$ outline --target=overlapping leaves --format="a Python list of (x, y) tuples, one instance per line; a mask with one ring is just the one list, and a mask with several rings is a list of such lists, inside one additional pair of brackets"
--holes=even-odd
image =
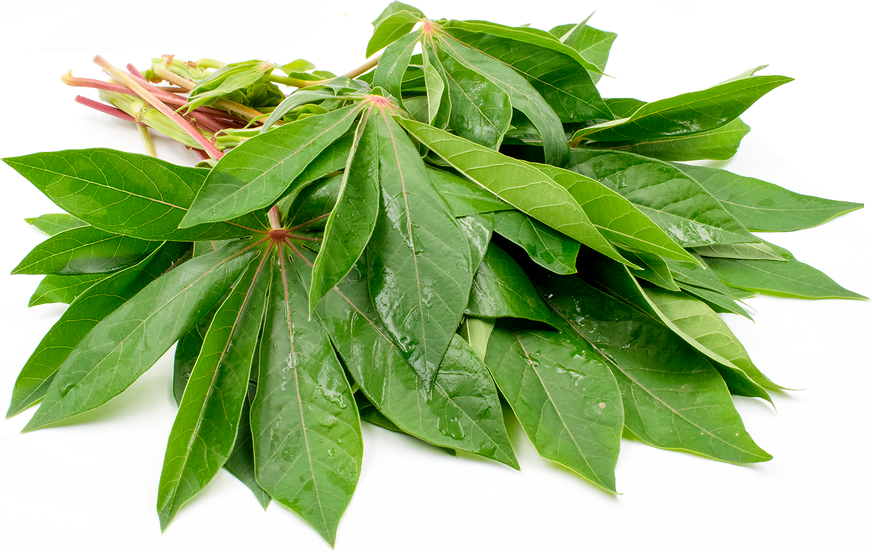
[[(803, 195), (719, 169), (666, 162), (730, 157), (749, 128), (737, 117), (767, 92), (791, 79), (747, 73), (705, 90), (654, 102), (601, 98), (596, 87), (616, 35), (580, 23), (542, 31), (478, 21), (431, 21), (415, 8), (395, 1), (377, 18), (367, 54), (385, 49), (374, 71), (358, 80), (338, 79), (290, 94), (263, 126), (208, 169), (179, 167), (148, 157), (101, 149), (36, 154), (4, 160), (68, 213), (27, 220), (48, 235), (14, 271), (46, 275), (30, 303), (62, 302), (71, 304), (25, 365), (15, 385), (8, 416), (41, 402), (26, 430), (37, 429), (100, 406), (129, 386), (177, 341), (174, 390), (180, 409), (170, 434), (157, 498), (162, 527), (224, 467), (244, 482), (264, 506), (273, 500), (297, 513), (331, 544), (362, 470), (361, 418), (435, 445), (519, 467), (503, 419), (503, 397), (540, 454), (608, 491), (616, 492), (615, 469), (623, 430), (651, 445), (741, 464), (771, 459), (747, 434), (729, 395), (769, 398), (776, 385), (763, 375), (718, 313), (748, 314), (736, 301), (756, 292), (807, 298), (862, 298), (750, 231), (790, 231), (813, 226), (862, 206)], [(275, 65), (245, 61), (217, 71), (194, 87), (190, 107), (230, 99), (243, 86), (265, 82)], [(309, 105), (310, 115), (280, 125), (285, 112)]]

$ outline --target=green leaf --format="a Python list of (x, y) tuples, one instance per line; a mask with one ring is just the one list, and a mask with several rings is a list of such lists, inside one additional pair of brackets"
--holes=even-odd
[[(354, 396), (357, 403), (359, 413), (361, 420), (390, 431), (407, 435), (409, 435), (404, 432), (374, 406), (366, 397), (362, 392), (356, 392)], [(441, 450), (452, 456), (456, 457), (456, 453), (453, 449), (442, 447), (437, 447)]]
[(157, 507), (162, 529), (166, 528), (181, 506), (199, 493), (219, 471), (231, 454), (238, 431), (243, 404), (248, 390), (249, 376), (263, 318), (269, 284), (269, 272), (262, 270), (266, 254), (260, 263), (251, 263), (217, 311), (205, 335), (201, 349), (189, 378), (169, 437), (158, 489)]
[(274, 124), (288, 113), (299, 106), (316, 102), (328, 99), (342, 99), (342, 96), (338, 96), (333, 90), (324, 88), (318, 88), (316, 89), (300, 89), (289, 95), (271, 112), (261, 128), (260, 133), (267, 132)]
[(97, 407), (123, 391), (148, 369), (222, 297), (257, 252), (246, 240), (230, 244), (213, 253), (188, 260), (148, 285), (95, 326), (81, 341), (59, 368), (42, 404), (24, 430), (30, 431)]
[(621, 244), (626, 248), (634, 249), (665, 257), (695, 261), (695, 259), (631, 202), (618, 193), (590, 178), (576, 172), (546, 165), (534, 164), (532, 165), (557, 183), (566, 188), (579, 204), (599, 232), (613, 243)]
[(751, 234), (708, 192), (694, 180), (669, 164), (628, 153), (574, 149), (572, 153), (571, 170), (594, 179), (617, 192), (634, 204), (680, 245), (687, 247), (716, 244), (755, 242), (760, 240)]
[(701, 300), (716, 312), (721, 313), (731, 313), (739, 315), (751, 320), (752, 318), (742, 307), (738, 305), (735, 299), (729, 295), (716, 291), (683, 283), (681, 283), (681, 290)]
[(308, 294), (301, 283), (299, 260), (288, 258), (287, 249), (279, 247), (279, 255), (271, 256), (271, 284), (260, 350), (260, 364), (256, 396), (251, 407), (251, 422), (257, 482), (274, 500), (295, 512), (333, 546), (339, 519), (350, 501), (359, 477), (363, 450), (358, 414), (352, 393), (341, 366), (320, 324), (308, 317)]
[(511, 406), (519, 421), (541, 456), (565, 466), (605, 490), (616, 492), (614, 471), (619, 452), (621, 433), (624, 424), (621, 397), (615, 378), (606, 364), (587, 343), (573, 339), (568, 333), (528, 329), (514, 321), (499, 320), (491, 335), (487, 352), (486, 363), (503, 395)]
[(721, 258), (706, 258), (705, 261), (721, 280), (730, 286), (743, 289), (767, 294), (808, 299), (869, 299), (864, 296), (846, 289), (839, 285), (825, 274), (812, 267), (793, 258), (785, 261), (725, 259)]
[(553, 272), (560, 274), (571, 274), (576, 272), (576, 261), (580, 248), (579, 243), (546, 226), (525, 214), (518, 211), (502, 211), (495, 214), (495, 232), (524, 249), (533, 261)]
[(422, 33), (420, 31), (405, 35), (387, 47), (383, 53), (375, 70), (373, 78), (373, 85), (384, 88), (398, 103), (401, 107), (403, 106), (402, 89), (403, 76), (410, 62), (414, 48), (422, 37)]
[(704, 303), (688, 295), (652, 287), (643, 287), (630, 275), (625, 267), (602, 258), (597, 259), (592, 256), (584, 261), (588, 269), (585, 274), (596, 282), (598, 286), (668, 327), (692, 347), (715, 362), (715, 366), (727, 383), (731, 392), (745, 396), (759, 397), (772, 402), (766, 389), (780, 389), (755, 367), (744, 348), (723, 320)]
[(223, 302), (221, 299), (216, 305), (212, 311), (208, 313), (192, 328), (181, 337), (177, 343), (174, 353), (173, 388), (173, 396), (177, 406), (181, 403), (185, 388), (201, 351), (203, 341), (216, 312)]
[(442, 103), (442, 97), (444, 92), (445, 84), (440, 73), (429, 60), (424, 60), (424, 72), (426, 87), (426, 94), (428, 109), (426, 123), (433, 124), (439, 112)]
[(410, 5), (397, 1), (395, 1), (390, 3), (376, 19), (372, 23), (374, 27), (377, 27), (380, 22), (399, 12), (404, 11), (425, 19), (425, 15), (418, 9)]
[(311, 184), (320, 179), (334, 174), (345, 169), (355, 138), (353, 133), (349, 133), (324, 149), (294, 180), (287, 191), (277, 203), (278, 209), (284, 221), (291, 206), (297, 204), (296, 199)]
[(470, 349), (452, 340), (430, 392), (426, 390), (424, 383), (413, 371), (381, 322), (369, 295), (367, 278), (361, 263), (326, 297), (316, 310), (353, 378), (367, 397), (381, 412), (404, 432), (437, 446), (460, 450), (495, 460), (517, 469), (518, 465), (505, 429), (496, 388), (486, 368)]
[(512, 117), (512, 104), (507, 93), (484, 75), (468, 68), (443, 51), (443, 55), (440, 59), (445, 70), (451, 104), (450, 125), (455, 133), (478, 144), (497, 150), (510, 124)]
[(588, 286), (578, 278), (549, 275), (536, 283), (549, 304), (561, 315), (577, 336), (591, 344), (610, 367), (621, 390), (626, 428), (647, 444), (668, 449), (689, 451), (723, 461), (740, 463), (768, 461), (772, 457), (757, 446), (745, 429), (722, 379), (707, 360), (661, 323), (634, 308)]
[(439, 42), (441, 48), (447, 55), (488, 79), (502, 89), (509, 97), (512, 107), (525, 114), (537, 129), (542, 139), (546, 160), (550, 164), (562, 166), (567, 162), (568, 146), (559, 116), (534, 87), (523, 77), (499, 60), (467, 46), (448, 36), (442, 35)]
[(457, 221), (467, 238), (469, 244), (471, 256), (471, 269), (473, 274), (475, 274), (485, 255), (490, 243), (494, 229), (495, 224), (493, 215), (489, 213), (482, 214), (474, 214), (458, 218)]
[(382, 114), (374, 120), (379, 137), (379, 148), (381, 192), (381, 210), (367, 253), (370, 291), (380, 318), (415, 371), (429, 388), (432, 384), (443, 356), (462, 317), (473, 277), (469, 246), (463, 231), (448, 211), (447, 206), (431, 184), (421, 157), (405, 133), (390, 116)]
[(42, 153), (3, 160), (25, 177), (61, 208), (89, 224), (106, 231), (151, 240), (190, 241), (221, 239), (251, 235), (251, 227), (261, 225), (255, 217), (244, 217), (238, 221), (199, 225), (179, 230), (179, 225), (205, 180), (209, 170), (179, 166), (148, 156), (103, 149), (92, 149)]
[(432, 184), (447, 203), (453, 216), (461, 217), (471, 214), (510, 210), (514, 208), (487, 190), (464, 178), (455, 175), (447, 171), (437, 169), (428, 166), (428, 175)]
[(594, 84), (598, 82), (606, 66), (612, 44), (617, 37), (616, 33), (604, 31), (586, 25), (586, 21), (575, 25), (561, 25), (548, 31), (563, 43), (573, 48), (587, 61), (595, 66), (598, 71), (590, 71), (590, 76)]
[(503, 200), (558, 231), (620, 262), (626, 262), (608, 241), (597, 231), (572, 195), (562, 186), (556, 183), (536, 168), (530, 165), (446, 132), (411, 120), (403, 119), (399, 122), (421, 142), (441, 157), (467, 178), (493, 193)]
[(622, 255), (635, 264), (640, 267), (640, 270), (630, 269), (631, 274), (638, 279), (643, 279), (660, 287), (674, 291), (681, 291), (673, 278), (666, 260), (656, 255), (643, 252), (637, 252), (621, 249)]
[(97, 282), (107, 277), (107, 274), (83, 274), (79, 275), (48, 275), (43, 278), (28, 303), (28, 307), (51, 303), (63, 303), (70, 304), (80, 295)]
[(200, 223), (229, 220), (249, 212), (269, 206), (282, 195), (295, 179), (317, 156), (346, 132), (357, 117), (360, 107), (352, 105), (323, 115), (315, 115), (284, 125), (269, 132), (249, 139), (223, 156), (208, 175), (197, 196), (181, 223), (184, 228)]
[(695, 247), (694, 251), (699, 255), (706, 257), (737, 259), (760, 260), (785, 261), (789, 259), (791, 255), (785, 250), (782, 251), (773, 247), (769, 243), (761, 241), (757, 243), (747, 243), (715, 245)]
[(593, 148), (603, 147), (607, 149), (634, 153), (666, 161), (719, 160), (727, 160), (735, 155), (740, 145), (741, 141), (752, 128), (737, 118), (719, 127), (712, 130), (683, 135), (654, 137), (629, 143), (603, 142), (592, 142), (584, 145)]
[(554, 321), (554, 315), (541, 299), (521, 267), (504, 251), (494, 244), (490, 244), (474, 278), (469, 300), (465, 314), (480, 318), (500, 318), (509, 317), (540, 322), (557, 328), (558, 324)]
[[(450, 93), (445, 90), (448, 85), (448, 77), (445, 69), (432, 45), (425, 42), (422, 45), (422, 56), (424, 88), (427, 107), (426, 123), (443, 129), (449, 126), (452, 109), (452, 102)], [(411, 83), (406, 83), (404, 88), (408, 91), (414, 87)], [(408, 110), (409, 102), (415, 98), (404, 99)]]
[(385, 47), (393, 43), (400, 38), (412, 31), (413, 27), (421, 20), (421, 15), (404, 10), (399, 10), (382, 19), (377, 22), (372, 36), (367, 46), (366, 53), (366, 57), (370, 57), (375, 53)]
[(39, 244), (26, 256), (12, 272), (12, 274), (56, 274), (60, 275), (79, 274), (92, 274), (113, 272), (135, 264), (154, 251), (161, 244), (131, 237), (110, 233), (91, 226), (82, 226), (60, 232)]
[(60, 213), (56, 214), (45, 214), (38, 217), (24, 219), (27, 223), (35, 227), (49, 236), (53, 236), (61, 232), (87, 225), (84, 221), (65, 213)]
[(227, 95), (262, 81), (274, 68), (273, 64), (259, 60), (250, 60), (242, 62), (228, 64), (215, 71), (197, 83), (196, 87), (190, 91), (187, 107), (189, 111), (203, 105), (209, 105)]
[[(269, 494), (259, 486), (256, 480), (252, 433), (250, 423), (250, 410), (251, 400), (254, 396), (254, 390), (250, 384), (246, 395), (241, 414), (237, 434), (232, 453), (224, 464), (223, 468), (237, 478), (251, 490), (262, 507), (266, 509), (271, 500)], [(256, 360), (251, 369), (253, 373), (258, 367)], [(257, 359), (258, 353), (255, 353)]]
[(488, 341), (495, 325), (495, 321), (491, 319), (484, 319), (470, 316), (466, 316), (458, 332), (467, 342), (482, 361), (484, 361), (486, 354)]
[(189, 249), (181, 244), (165, 244), (162, 248), (154, 252), (138, 264), (92, 283), (74, 301), (43, 338), (23, 367), (14, 386), (7, 418), (16, 415), (43, 398), (57, 372), (90, 331), (102, 320), (125, 303), (174, 264)]
[(355, 143), (346, 165), (336, 204), (327, 220), (319, 253), (315, 261), (312, 276), (312, 284), (309, 290), (310, 312), (324, 295), (348, 273), (363, 253), (375, 227), (379, 209), (381, 178), (379, 162), (383, 138), (377, 130), (377, 123), (374, 119), (380, 115), (373, 105), (359, 124), (355, 136)]
[(745, 226), (752, 231), (786, 232), (815, 227), (843, 214), (862, 208), (863, 204), (825, 199), (796, 193), (776, 185), (757, 179), (738, 175), (722, 169), (684, 165), (676, 165), (681, 170), (696, 180)]
[(718, 128), (735, 119), (762, 96), (777, 87), (794, 80), (784, 76), (749, 76), (749, 77), (722, 83), (701, 91), (682, 94), (674, 97), (647, 103), (628, 117), (584, 128), (575, 133), (572, 139), (573, 145), (581, 140), (598, 141), (613, 141), (644, 140), (652, 137), (686, 135)]

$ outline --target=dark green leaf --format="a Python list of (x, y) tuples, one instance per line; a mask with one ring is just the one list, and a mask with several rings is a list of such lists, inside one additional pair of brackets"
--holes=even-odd
[(25, 221), (51, 237), (61, 232), (87, 225), (84, 221), (65, 213), (57, 214), (45, 214), (38, 217), (25, 219)]
[(260, 364), (256, 396), (251, 407), (251, 423), (257, 482), (275, 500), (296, 513), (333, 546), (339, 519), (350, 501), (359, 477), (363, 450), (358, 413), (351, 390), (331, 345), (318, 321), (309, 319), (308, 295), (301, 283), (297, 259), (288, 258), (280, 248), (279, 255), (270, 255), (271, 286), (260, 350)]
[(462, 346), (452, 341), (437, 374), (431, 392), (427, 392), (423, 382), (410, 367), (382, 324), (369, 296), (367, 279), (361, 263), (326, 297), (316, 310), (355, 381), (373, 404), (404, 432), (437, 446), (452, 448), (493, 459), (513, 467), (518, 468), (505, 428), (496, 388), (484, 365), (467, 357)]
[(271, 112), (261, 128), (260, 132), (263, 133), (270, 129), (274, 124), (292, 110), (302, 105), (316, 102), (328, 99), (336, 99), (341, 98), (333, 90), (324, 88), (310, 89), (300, 89), (289, 95)]
[(541, 322), (557, 328), (558, 324), (554, 321), (554, 315), (541, 299), (521, 267), (504, 251), (494, 244), (490, 244), (474, 278), (466, 313), (468, 315), (480, 318), (498, 318), (509, 317)]
[(443, 51), (443, 55), (440, 59), (445, 70), (451, 104), (450, 125), (456, 134), (474, 142), (493, 149), (498, 149), (504, 135), (508, 129), (512, 118), (512, 105), (507, 93), (484, 75), (468, 68)]
[[(422, 46), (422, 62), (424, 66), (423, 76), (427, 105), (427, 114), (425, 122), (440, 128), (449, 127), (452, 108), (451, 94), (445, 89), (448, 85), (448, 77), (444, 67), (432, 45), (425, 42)], [(405, 89), (410, 90), (413, 86), (408, 82)]]
[(466, 179), (445, 171), (428, 167), (428, 174), (432, 184), (447, 203), (453, 216), (460, 217), (477, 213), (484, 213), (496, 211), (512, 210), (513, 207), (482, 187)]
[(345, 169), (355, 139), (353, 133), (349, 133), (324, 149), (296, 178), (277, 204), (281, 216), (285, 220), (291, 205), (301, 205), (296, 202), (297, 197), (311, 184), (317, 180), (333, 174)]
[(734, 298), (729, 295), (716, 291), (683, 283), (681, 283), (681, 290), (703, 301), (716, 312), (721, 313), (730, 313), (739, 315), (753, 321), (751, 316), (738, 304)]
[(738, 175), (722, 169), (685, 165), (676, 165), (684, 172), (696, 180), (745, 226), (751, 230), (779, 232), (793, 231), (817, 226), (843, 214), (862, 208), (864, 204), (824, 199), (813, 196), (799, 194), (770, 183), (757, 179)]
[(620, 392), (611, 370), (591, 346), (562, 332), (526, 329), (515, 321), (498, 321), (488, 344), (486, 363), (503, 395), (511, 406), (519, 421), (540, 455), (563, 465), (605, 490), (615, 492), (615, 471), (624, 419)]
[(448, 211), (447, 206), (431, 184), (421, 157), (405, 133), (391, 117), (379, 113), (375, 121), (379, 136), (380, 177), (382, 194), (380, 215), (367, 252), (370, 291), (380, 318), (415, 371), (430, 388), (443, 356), (461, 319), (472, 281), (471, 257), (468, 242), (463, 231)]
[(676, 291), (680, 291), (679, 287), (676, 283), (671, 274), (667, 263), (663, 258), (649, 253), (641, 252), (635, 252), (621, 249), (622, 255), (642, 269), (629, 269), (635, 278), (645, 280), (665, 289)]
[(568, 145), (559, 116), (534, 87), (523, 77), (499, 60), (467, 46), (445, 35), (438, 43), (444, 52), (470, 69), (482, 75), (502, 89), (509, 97), (512, 107), (525, 114), (537, 129), (542, 139), (547, 163), (563, 166), (567, 161)]
[(48, 275), (43, 278), (29, 301), (28, 306), (31, 307), (42, 304), (55, 303), (63, 303), (70, 304), (77, 297), (97, 282), (105, 278), (107, 274), (60, 275)]
[(622, 195), (635, 205), (678, 243), (686, 247), (715, 244), (750, 242), (758, 242), (758, 238), (749, 233), (716, 199), (694, 180), (669, 164), (628, 153), (574, 149), (572, 153), (571, 170), (594, 179)]
[(701, 91), (688, 93), (645, 104), (628, 117), (584, 128), (577, 131), (571, 142), (576, 143), (581, 140), (600, 141), (613, 141), (644, 140), (652, 137), (685, 135), (715, 129), (735, 119), (766, 93), (779, 86), (793, 80), (782, 76), (749, 76), (749, 77), (722, 83)]
[(79, 274), (92, 274), (113, 272), (135, 264), (154, 251), (161, 242), (147, 241), (136, 238), (110, 233), (91, 226), (81, 226), (58, 233), (35, 247), (19, 264), (11, 274), (56, 274), (60, 275)]
[(8, 158), (4, 161), (30, 181), (60, 207), (87, 223), (110, 232), (151, 240), (190, 241), (231, 238), (252, 235), (251, 228), (260, 224), (253, 216), (228, 223), (205, 224), (179, 229), (179, 225), (205, 180), (209, 170), (179, 166), (148, 156), (103, 149), (89, 149), (34, 154), (16, 158)]
[(560, 274), (571, 274), (576, 272), (576, 261), (581, 245), (576, 241), (546, 226), (525, 214), (518, 211), (502, 211), (495, 214), (495, 232), (524, 249), (533, 261), (553, 272)]
[(572, 195), (563, 187), (530, 165), (446, 132), (414, 121), (403, 119), (400, 123), (421, 142), (436, 153), (467, 178), (493, 193), (503, 200), (558, 231), (620, 262), (626, 262), (608, 241), (597, 231)]
[[(359, 413), (361, 420), (390, 431), (407, 435), (409, 435), (404, 432), (374, 406), (366, 397), (362, 392), (356, 392), (354, 396), (357, 403)], [(456, 453), (453, 449), (442, 447), (437, 447), (441, 450), (452, 456), (456, 457)]]
[(374, 230), (379, 211), (380, 183), (379, 156), (383, 147), (380, 142), (383, 138), (378, 131), (376, 118), (383, 114), (373, 105), (359, 124), (355, 137), (356, 142), (348, 158), (336, 204), (327, 220), (319, 253), (314, 264), (309, 298), (310, 310), (314, 308), (321, 298), (347, 274), (361, 256)]
[(327, 218), (335, 205), (343, 176), (341, 174), (323, 179), (306, 188), (287, 209), (287, 213), (284, 219), (286, 227), (299, 227), (303, 230), (314, 230), (323, 229)]
[(91, 285), (78, 296), (42, 340), (25, 364), (15, 384), (7, 417), (13, 416), (39, 401), (44, 397), (55, 375), (70, 355), (97, 324), (122, 305), (173, 265), (189, 248), (182, 244), (167, 244), (136, 265), (99, 280)]
[(757, 446), (745, 430), (722, 379), (706, 359), (663, 325), (634, 308), (596, 290), (574, 277), (549, 276), (537, 284), (549, 303), (566, 321), (577, 335), (591, 344), (610, 366), (621, 390), (626, 427), (645, 443), (662, 448), (690, 451), (723, 461), (738, 463), (767, 461), (772, 457)]
[(785, 261), (724, 259), (720, 258), (705, 258), (706, 262), (722, 281), (733, 287), (767, 294), (808, 299), (867, 299), (867, 297), (843, 288), (825, 274), (812, 267), (793, 258)]
[(269, 287), (269, 272), (262, 270), (266, 255), (260, 263), (251, 263), (214, 315), (189, 378), (169, 437), (158, 490), (157, 507), (162, 529), (166, 528), (181, 506), (200, 492), (219, 471), (231, 454), (238, 431), (243, 404), (248, 388), (250, 370), (258, 339)]
[(230, 244), (213, 253), (192, 259), (178, 266), (150, 284), (100, 322), (84, 337), (59, 368), (42, 404), (25, 428), (29, 431), (97, 407), (123, 391), (150, 367), (219, 300), (257, 253), (246, 240)]
[(298, 120), (247, 140), (223, 156), (208, 175), (190, 209), (180, 224), (186, 227), (205, 222), (228, 220), (252, 211), (269, 206), (284, 193), (294, 180), (317, 156), (346, 132), (357, 117), (360, 106), (349, 106), (326, 114), (313, 116)]
[[(254, 459), (253, 442), (250, 423), (250, 402), (254, 395), (254, 391), (249, 385), (249, 391), (246, 396), (241, 413), (237, 435), (231, 455), (222, 467), (247, 486), (253, 493), (262, 507), (266, 509), (271, 500), (270, 495), (257, 484)], [(256, 362), (252, 367), (252, 373), (259, 367)]]

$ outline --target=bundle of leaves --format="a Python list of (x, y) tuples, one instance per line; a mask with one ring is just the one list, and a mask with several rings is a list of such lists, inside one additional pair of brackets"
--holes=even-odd
[[(622, 431), (659, 448), (687, 451), (730, 463), (763, 462), (772, 457), (751, 440), (735, 408), (730, 394), (770, 400), (770, 390), (781, 389), (760, 371), (718, 313), (748, 316), (740, 300), (759, 293), (793, 297), (863, 299), (752, 232), (787, 232), (815, 226), (862, 205), (797, 194), (768, 182), (682, 161), (731, 158), (749, 128), (738, 117), (763, 95), (792, 79), (756, 74), (761, 67), (706, 89), (652, 102), (600, 96), (597, 89), (615, 35), (581, 23), (544, 31), (479, 21), (429, 20), (419, 10), (395, 1), (378, 19), (366, 55), (383, 54), (341, 78), (299, 60), (282, 66), (255, 60), (232, 64), (157, 58), (148, 71), (122, 71), (97, 58), (113, 79), (108, 82), (64, 77), (68, 84), (98, 88), (108, 105), (79, 101), (137, 123), (148, 145), (151, 126), (201, 153), (201, 167), (179, 166), (145, 155), (103, 149), (71, 150), (4, 159), (66, 212), (28, 220), (51, 236), (29, 253), (14, 272), (46, 275), (30, 303), (64, 302), (70, 306), (38, 346), (18, 376), (8, 416), (41, 402), (25, 430), (34, 430), (98, 407), (126, 389), (176, 344), (173, 392), (180, 408), (169, 437), (156, 505), (162, 527), (224, 467), (252, 489), (264, 507), (273, 499), (294, 511), (331, 543), (359, 478), (362, 458), (361, 420), (416, 437), (449, 452), (461, 451), (519, 468), (502, 419), (510, 408), (540, 454), (612, 493)], [(277, 84), (295, 87), (287, 97)]]

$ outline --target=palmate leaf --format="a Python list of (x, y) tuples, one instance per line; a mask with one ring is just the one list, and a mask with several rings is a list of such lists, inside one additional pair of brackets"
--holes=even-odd
[(61, 208), (87, 223), (103, 230), (148, 240), (191, 241), (251, 236), (251, 228), (260, 226), (258, 219), (250, 214), (234, 221), (198, 225), (180, 229), (179, 225), (205, 180), (209, 170), (174, 165), (148, 156), (104, 149), (87, 149), (42, 153), (3, 159), (6, 163), (25, 177)]
[(686, 247), (759, 241), (707, 191), (694, 180), (667, 163), (628, 153), (573, 149), (570, 170), (594, 179), (622, 195), (636, 206), (679, 244)]
[(571, 194), (535, 167), (446, 132), (408, 119), (400, 119), (401, 124), (418, 140), (436, 153), (464, 176), (511, 205), (585, 245), (620, 262), (627, 262), (597, 230)]
[(620, 391), (613, 375), (603, 359), (586, 343), (571, 339), (568, 334), (529, 328), (516, 321), (498, 320), (489, 341), (485, 361), (499, 388), (539, 453), (544, 457), (564, 465), (603, 489), (616, 493), (614, 469), (617, 461), (624, 419)]
[(674, 291), (680, 291), (679, 286), (673, 278), (666, 260), (653, 254), (622, 249), (622, 254), (636, 265), (640, 267), (640, 270), (630, 269), (631, 274), (636, 278), (645, 280), (654, 284), (662, 288)]
[(340, 518), (351, 498), (361, 470), (362, 441), (356, 405), (342, 368), (319, 322), (309, 318), (308, 294), (300, 281), (303, 260), (288, 258), (289, 248), (280, 246), (275, 254), (270, 254), (270, 289), (261, 341), (257, 392), (251, 407), (251, 425), (257, 482), (274, 500), (295, 512), (332, 545)]
[(355, 139), (354, 134), (350, 132), (327, 147), (313, 160), (307, 166), (294, 180), (276, 204), (281, 217), (286, 217), (291, 206), (295, 204), (296, 197), (307, 189), (309, 185), (322, 178), (336, 174), (346, 167)]
[(597, 355), (609, 364), (621, 390), (626, 428), (647, 444), (663, 448), (689, 451), (727, 462), (742, 463), (767, 461), (772, 457), (757, 446), (745, 430), (722, 379), (709, 362), (666, 327), (634, 308), (588, 286), (578, 278), (549, 275), (537, 281), (537, 285), (548, 303), (561, 315), (574, 333), (595, 348)]
[(463, 231), (449, 212), (446, 204), (432, 186), (420, 155), (406, 134), (390, 115), (381, 112), (373, 115), (379, 138), (379, 166), (381, 186), (381, 211), (366, 254), (370, 291), (376, 309), (388, 332), (428, 388), (433, 382), (443, 356), (462, 317), (472, 281), (472, 261), (467, 240)]
[(209, 173), (181, 224), (185, 228), (204, 223), (229, 220), (261, 208), (268, 207), (285, 192), (294, 180), (318, 155), (347, 131), (358, 115), (360, 107), (353, 105), (326, 114), (307, 117), (247, 140), (222, 157)]
[(243, 404), (248, 390), (250, 370), (258, 339), (269, 287), (269, 272), (262, 269), (268, 254), (258, 263), (251, 263), (216, 312), (206, 333), (195, 364), (186, 385), (168, 441), (158, 492), (157, 507), (162, 529), (166, 528), (181, 506), (201, 491), (217, 473), (231, 455), (239, 428)]
[(113, 272), (135, 264), (157, 249), (160, 243), (111, 233), (91, 226), (80, 226), (63, 231), (51, 237), (34, 248), (19, 264), (11, 274), (55, 274), (59, 275), (80, 274), (92, 274)]
[(310, 309), (314, 309), (319, 300), (349, 272), (363, 252), (374, 230), (379, 210), (380, 180), (379, 155), (381, 151), (380, 136), (375, 118), (382, 114), (372, 105), (359, 124), (355, 136), (355, 143), (349, 155), (339, 190), (336, 204), (327, 220), (319, 254), (314, 264), (312, 275), (312, 284), (309, 290)]
[(392, 422), (404, 432), (435, 445), (463, 451), (495, 460), (517, 469), (518, 465), (507, 435), (495, 386), (483, 364), (469, 359), (463, 349), (453, 338), (429, 393), (420, 377), (413, 371), (381, 322), (368, 292), (369, 284), (361, 262), (319, 305), (316, 311), (353, 378), (370, 401)]
[(104, 278), (90, 286), (78, 296), (42, 340), (25, 364), (15, 383), (7, 417), (16, 415), (44, 397), (55, 375), (63, 363), (92, 329), (103, 319), (133, 297), (148, 284), (157, 278), (183, 256), (188, 249), (185, 244), (167, 243), (136, 265)]
[(817, 226), (843, 214), (862, 208), (864, 204), (830, 200), (813, 196), (799, 194), (762, 180), (738, 175), (722, 169), (678, 164), (678, 168), (696, 180), (707, 190), (746, 227), (753, 231), (780, 232), (794, 231)]
[(58, 369), (40, 407), (24, 429), (30, 431), (97, 407), (123, 391), (150, 367), (220, 299), (257, 253), (246, 240), (229, 244), (214, 252), (185, 262), (151, 283), (101, 321), (86, 335)]
[(385, 17), (380, 19), (375, 25), (375, 29), (366, 49), (366, 56), (369, 57), (386, 46), (391, 44), (401, 37), (409, 33), (422, 17), (421, 13), (415, 13), (405, 10), (398, 10)]
[(571, 143), (576, 144), (583, 140), (616, 142), (648, 139), (653, 137), (685, 135), (715, 129), (735, 119), (766, 93), (794, 79), (781, 76), (749, 76), (719, 84), (707, 89), (645, 104), (628, 117), (584, 128), (576, 132)]

